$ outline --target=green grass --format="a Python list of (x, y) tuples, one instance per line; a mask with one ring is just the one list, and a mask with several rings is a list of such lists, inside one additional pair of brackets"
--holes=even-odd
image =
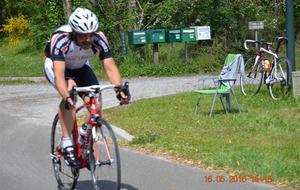
[(26, 40), (24, 40), (16, 47), (15, 48), (9, 47), (5, 41), (1, 41), (0, 44), (0, 76), (3, 77), (13, 76), (16, 77), (21, 77), (27, 76), (25, 77), (36, 76), (43, 76), (43, 50), (34, 50), (32, 43)]
[(239, 114), (235, 108), (232, 113), (224, 114), (220, 102), (217, 102), (214, 113), (212, 118), (207, 117), (213, 96), (208, 96), (202, 99), (202, 106), (198, 114), (193, 113), (196, 100), (196, 94), (192, 93), (187, 93), (176, 95), (137, 101), (127, 106), (113, 108), (105, 111), (106, 118), (114, 124), (123, 128), (131, 134), (135, 136), (134, 140), (128, 145), (131, 147), (157, 153), (166, 153), (177, 160), (182, 160), (206, 167), (220, 169), (237, 174), (251, 176), (271, 176), (275, 184), (284, 183), (297, 189), (300, 189), (300, 101), (293, 98), (279, 101), (272, 100), (268, 95), (264, 87), (263, 91), (255, 97), (246, 97), (239, 94), (238, 98), (242, 112)]

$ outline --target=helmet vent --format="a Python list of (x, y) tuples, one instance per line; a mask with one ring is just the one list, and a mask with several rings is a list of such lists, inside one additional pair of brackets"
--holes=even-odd
[(92, 30), (93, 26), (93, 22), (92, 21), (90, 27)]
[(83, 15), (83, 17), (86, 17), (84, 18), (88, 20), (88, 17), (89, 19), (88, 13), (87, 15)]
[(86, 31), (80, 26), (77, 27), (80, 28), (81, 31)]
[(73, 28), (75, 28), (77, 27), (72, 23), (71, 24)]
[(88, 31), (89, 29), (86, 23), (84, 23), (84, 27), (85, 26)]

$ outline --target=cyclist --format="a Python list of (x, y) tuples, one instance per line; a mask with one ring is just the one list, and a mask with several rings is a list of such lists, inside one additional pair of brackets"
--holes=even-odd
[[(69, 166), (74, 167), (79, 167), (79, 162), (77, 156), (76, 158), (74, 143), (71, 137), (73, 125), (75, 121), (75, 116), (74, 101), (70, 96), (70, 91), (74, 85), (79, 87), (99, 84), (97, 79), (89, 63), (89, 58), (94, 55), (98, 54), (110, 82), (120, 87), (115, 88), (117, 97), (123, 105), (129, 102), (128, 101), (127, 90), (123, 88), (121, 76), (113, 58), (112, 58), (108, 42), (104, 34), (97, 29), (99, 25), (97, 16), (92, 12), (85, 8), (78, 8), (70, 15), (68, 24), (60, 27), (53, 33), (51, 39), (47, 44), (45, 50), (45, 54), (44, 69), (45, 75), (49, 82), (54, 86), (61, 96), (63, 100), (60, 102), (58, 112), (62, 129), (62, 141), (61, 145), (64, 156), (65, 163)], [(85, 103), (89, 101), (89, 97), (79, 94)]]

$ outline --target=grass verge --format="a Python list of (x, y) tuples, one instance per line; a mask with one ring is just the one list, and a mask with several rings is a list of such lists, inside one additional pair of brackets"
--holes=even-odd
[(0, 41), (0, 76), (3, 77), (11, 77), (13, 76), (20, 77), (43, 76), (43, 50), (37, 50), (33, 48), (33, 43), (27, 40), (22, 40), (19, 45), (13, 48), (8, 46), (6, 42), (7, 41)]
[(176, 160), (202, 167), (220, 170), (235, 174), (251, 176), (259, 176), (261, 179), (266, 176), (271, 176), (273, 182), (278, 185), (283, 184), (296, 189), (300, 189), (300, 129), (299, 125), (300, 117), (300, 101), (293, 98), (279, 101), (273, 101), (268, 95), (265, 87), (260, 94), (254, 97), (246, 97), (238, 94), (238, 98), (242, 112), (239, 115), (236, 110), (228, 114), (224, 114), (221, 105), (217, 101), (213, 118), (209, 118), (208, 115), (212, 99), (211, 95), (203, 99), (201, 109), (196, 116), (193, 112), (196, 100), (196, 94), (192, 93), (187, 93), (176, 95), (137, 101), (127, 106), (112, 108), (105, 111), (106, 118), (114, 124), (120, 126), (131, 134), (135, 136), (134, 140), (127, 145), (132, 148), (154, 153), (167, 155)]

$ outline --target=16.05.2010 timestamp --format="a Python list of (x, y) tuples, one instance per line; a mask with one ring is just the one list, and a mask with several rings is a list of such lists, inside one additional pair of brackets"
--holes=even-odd
[(204, 179), (205, 183), (244, 183), (248, 181), (259, 183), (259, 182), (270, 183), (272, 182), (272, 177), (270, 176), (266, 176), (262, 177), (258, 176), (252, 176), (234, 175), (230, 175), (226, 177), (227, 176), (221, 175), (217, 175), (215, 176), (211, 175), (207, 175), (203, 177), (205, 178)]

